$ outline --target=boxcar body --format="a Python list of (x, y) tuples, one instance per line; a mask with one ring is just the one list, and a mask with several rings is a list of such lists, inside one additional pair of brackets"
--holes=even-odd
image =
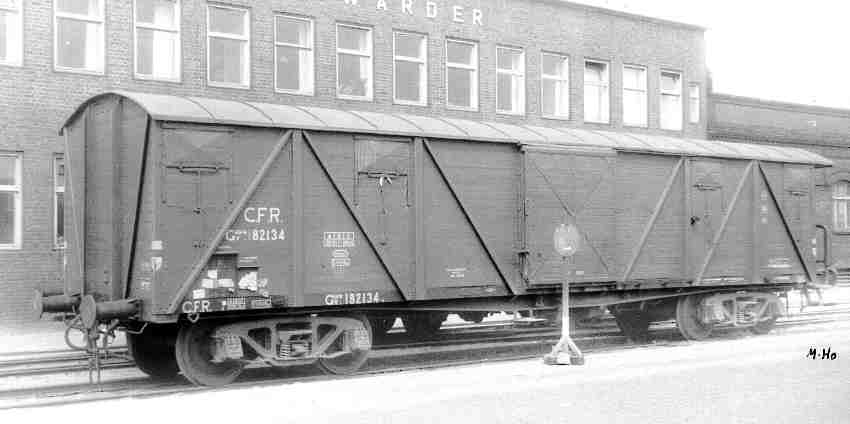
[[(778, 293), (815, 280), (813, 173), (831, 162), (815, 154), (798, 149), (569, 128), (552, 128), (396, 114), (387, 114), (123, 92), (100, 95), (81, 105), (64, 126), (68, 175), (66, 297), (90, 297), (90, 321), (170, 323), (221, 318), (234, 325), (249, 316), (258, 323), (266, 318), (351, 311), (388, 316), (439, 311), (481, 311), (554, 307), (562, 282), (570, 280), (573, 306), (636, 305), (650, 316), (650, 304), (671, 300), (691, 294)], [(564, 258), (555, 250), (566, 224), (578, 228), (581, 242), (573, 258)]]

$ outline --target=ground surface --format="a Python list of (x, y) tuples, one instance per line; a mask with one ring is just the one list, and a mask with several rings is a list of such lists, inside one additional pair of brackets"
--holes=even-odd
[[(44, 408), (11, 410), (0, 412), (0, 423), (46, 422), (50, 419), (120, 417), (122, 423), (186, 422), (343, 423), (433, 423), (441, 422), (534, 423), (590, 422), (668, 423), (777, 423), (781, 422), (850, 423), (850, 321), (817, 325), (758, 337), (741, 334), (701, 343), (675, 343), (592, 354), (584, 367), (546, 366), (538, 359), (353, 378), (296, 383), (249, 389), (226, 389), (154, 398), (118, 400)], [(837, 355), (834, 359), (821, 359), (823, 348)], [(806, 358), (811, 348), (817, 349), (817, 359)]]

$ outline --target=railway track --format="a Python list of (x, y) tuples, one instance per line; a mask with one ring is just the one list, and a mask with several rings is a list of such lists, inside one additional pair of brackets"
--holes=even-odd
[[(455, 323), (444, 325), (437, 340), (414, 342), (409, 341), (403, 327), (395, 327), (381, 340), (376, 341), (374, 349), (378, 351), (397, 349), (456, 345), (466, 343), (472, 344), (497, 340), (506, 341), (528, 339), (558, 332), (550, 326), (538, 326), (517, 324), (509, 319), (474, 324), (466, 323)], [(26, 352), (7, 354), (0, 354), (0, 378), (9, 377), (38, 375), (88, 370), (88, 355), (80, 350), (63, 349), (38, 352)], [(576, 331), (575, 336), (580, 340), (607, 335), (613, 335), (620, 333), (612, 319), (603, 319)], [(114, 345), (100, 358), (106, 369), (133, 366), (125, 345)], [(781, 319), (780, 323), (807, 319), (812, 316), (825, 317), (836, 315), (850, 315), (850, 309), (842, 310), (810, 311), (796, 313), (789, 317)], [(652, 328), (657, 330), (667, 327), (671, 328), (675, 325), (671, 321), (655, 323)]]
[[(23, 381), (34, 376), (49, 378), (51, 374), (79, 374), (76, 382), (28, 387), (19, 386), (0, 390), (0, 409), (61, 404), (130, 397), (149, 397), (203, 390), (225, 390), (264, 385), (287, 384), (335, 378), (356, 378), (377, 374), (539, 357), (549, 350), (560, 334), (557, 329), (550, 327), (512, 328), (506, 323), (489, 323), (481, 326), (446, 326), (438, 340), (423, 342), (404, 341), (402, 332), (381, 345), (376, 345), (365, 368), (353, 375), (344, 377), (323, 375), (314, 366), (300, 366), (280, 369), (251, 367), (239, 381), (223, 389), (196, 387), (181, 380), (164, 382), (157, 382), (141, 375), (125, 355), (120, 363), (122, 352), (117, 349), (113, 355), (115, 362), (108, 367), (103, 384), (99, 387), (87, 384), (87, 363), (76, 363), (63, 369), (62, 361), (81, 360), (79, 353), (74, 358), (67, 352), (53, 352), (52, 356), (41, 358), (48, 364), (32, 370), (10, 373), (4, 376)], [(679, 337), (672, 321), (652, 324), (653, 341), (645, 343), (632, 344), (612, 326), (576, 332), (575, 341), (587, 353), (601, 352), (610, 350), (643, 348), (689, 343)], [(850, 319), (850, 307), (844, 307), (839, 310), (824, 311), (795, 315), (777, 322), (776, 333), (785, 334), (789, 332), (805, 331), (806, 327)], [(16, 362), (0, 360), (0, 378), (10, 369), (2, 368), (10, 364), (20, 367), (27, 364), (16, 358)], [(732, 334), (745, 332), (739, 329), (719, 329), (718, 333), (720, 341)]]
[[(559, 331), (556, 327), (518, 325), (509, 320), (471, 324), (449, 324), (442, 327), (439, 337), (428, 341), (409, 341), (403, 328), (396, 327), (374, 346), (371, 358), (380, 358), (421, 354), (433, 351), (470, 350), (480, 349), (480, 344), (507, 343), (549, 343), (559, 338)], [(0, 355), (0, 378), (24, 377), (89, 371), (89, 356), (84, 352), (69, 349), (11, 355)], [(578, 343), (588, 343), (625, 340), (612, 320), (603, 320), (590, 327), (577, 330), (574, 335)], [(833, 316), (850, 316), (850, 309), (798, 313), (777, 323), (778, 328), (831, 321)], [(100, 357), (102, 370), (129, 368), (135, 366), (125, 346), (113, 346)], [(655, 332), (675, 329), (675, 324), (670, 321), (654, 323), (650, 330)]]

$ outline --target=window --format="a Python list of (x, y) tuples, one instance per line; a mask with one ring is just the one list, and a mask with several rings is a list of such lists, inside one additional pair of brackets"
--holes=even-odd
[(584, 84), (584, 119), (586, 122), (609, 123), (609, 75), (608, 64), (604, 62), (594, 61), (585, 61)]
[(700, 119), (700, 88), (698, 84), (691, 84), (689, 87), (689, 119), (690, 123), (699, 123)]
[(846, 181), (837, 181), (833, 186), (833, 204), (834, 210), (833, 214), (835, 231), (850, 231), (850, 182)]
[(401, 32), (394, 32), (394, 102), (404, 104), (427, 105), (427, 39), (425, 35)]
[(569, 62), (567, 57), (561, 55), (546, 53), (541, 53), (541, 111), (543, 116), (548, 117), (569, 118)]
[(314, 34), (313, 23), (311, 19), (291, 16), (277, 15), (275, 19), (275, 89), (280, 92), (308, 95), (314, 95)]
[(22, 9), (21, 0), (0, 0), (0, 64), (20, 66), (22, 63), (22, 47), (23, 43), (22, 36)]
[(54, 38), (54, 61), (56, 70), (75, 71), (102, 74), (104, 70), (104, 0), (55, 0)]
[(681, 74), (675, 72), (661, 71), (661, 96), (660, 100), (661, 104), (660, 113), (660, 125), (662, 129), (673, 130), (682, 130), (682, 87)]
[(523, 50), (504, 47), (497, 47), (497, 111), (502, 113), (517, 114), (523, 114), (525, 109), (525, 60)]
[(448, 108), (472, 110), (478, 110), (478, 43), (456, 40), (446, 40), (446, 100)]
[(53, 205), (54, 219), (53, 234), (54, 246), (61, 249), (65, 248), (64, 227), (64, 203), (65, 181), (65, 170), (64, 157), (61, 155), (55, 155), (53, 161), (53, 174), (54, 194)]
[(623, 121), (624, 125), (643, 127), (647, 126), (648, 117), (647, 106), (647, 73), (645, 67), (625, 65), (623, 69)]
[(238, 88), (248, 88), (250, 84), (250, 55), (249, 14), (248, 10), (231, 7), (209, 5), (207, 20), (207, 72), (210, 85)]
[(179, 0), (135, 0), (134, 14), (135, 26), (135, 77), (176, 81), (180, 80), (181, 64), (180, 5)]
[(22, 223), (21, 200), (21, 155), (12, 153), (0, 153), (0, 249), (21, 249), (21, 231)]
[(372, 100), (373, 94), (373, 61), (372, 32), (371, 28), (339, 24), (337, 28), (337, 95), (341, 98), (364, 100)]

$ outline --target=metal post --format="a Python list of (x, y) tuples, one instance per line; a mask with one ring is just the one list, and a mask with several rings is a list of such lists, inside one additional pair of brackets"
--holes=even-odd
[(572, 339), (570, 335), (569, 291), (569, 282), (572, 272), (572, 257), (563, 256), (562, 259), (565, 269), (562, 290), (562, 336), (551, 352), (544, 357), (544, 363), (548, 365), (584, 365), (584, 356)]

